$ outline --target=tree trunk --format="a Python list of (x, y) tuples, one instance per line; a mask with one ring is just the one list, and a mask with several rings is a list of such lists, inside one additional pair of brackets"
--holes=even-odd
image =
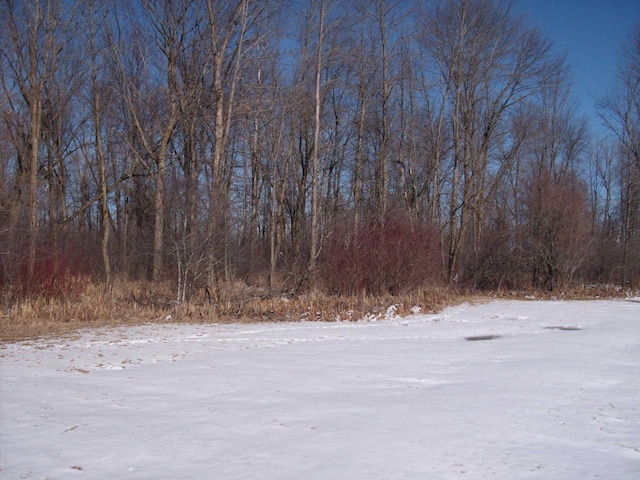
[(320, 139), (322, 98), (321, 93), (322, 53), (324, 38), (325, 0), (321, 0), (319, 16), (319, 29), (316, 61), (315, 92), (314, 138), (313, 143), (312, 162), (311, 223), (311, 243), (309, 263), (309, 268), (312, 284), (315, 288), (316, 273), (316, 262), (319, 251), (319, 178), (320, 173), (319, 164), (319, 145)]
[(98, 167), (100, 202), (100, 215), (102, 232), (100, 246), (105, 278), (105, 284), (109, 289), (111, 278), (111, 264), (109, 254), (108, 246), (110, 231), (110, 215), (108, 207), (106, 168), (102, 141), (101, 126), (101, 118), (102, 112), (101, 99), (98, 86), (97, 52), (95, 42), (95, 32), (93, 20), (93, 3), (91, 3), (89, 15), (91, 62), (92, 100), (94, 123), (95, 155), (98, 163)]

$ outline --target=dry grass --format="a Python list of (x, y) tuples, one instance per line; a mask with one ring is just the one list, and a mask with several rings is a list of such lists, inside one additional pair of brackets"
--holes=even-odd
[(609, 288), (580, 288), (564, 293), (534, 292), (499, 292), (477, 295), (465, 293), (442, 287), (435, 287), (400, 296), (336, 296), (314, 293), (290, 297), (280, 294), (270, 294), (265, 290), (237, 282), (216, 293), (214, 303), (206, 300), (204, 293), (195, 297), (189, 303), (177, 305), (171, 284), (142, 282), (119, 281), (106, 291), (104, 285), (88, 282), (84, 292), (72, 299), (25, 298), (14, 302), (3, 310), (0, 326), (0, 341), (14, 341), (51, 335), (58, 335), (84, 328), (175, 322), (180, 323), (233, 323), (295, 321), (347, 321), (368, 318), (384, 318), (389, 306), (395, 306), (395, 314), (402, 316), (409, 314), (414, 306), (419, 306), (422, 312), (436, 312), (448, 306), (465, 302), (478, 302), (493, 298), (580, 299), (607, 298), (624, 296), (625, 292)]
[(88, 283), (83, 293), (73, 299), (23, 298), (4, 308), (0, 325), (0, 341), (13, 341), (50, 335), (58, 335), (84, 328), (175, 322), (180, 323), (230, 323), (267, 322), (313, 320), (321, 321), (354, 320), (365, 318), (383, 318), (388, 308), (393, 305), (397, 308), (395, 313), (401, 315), (409, 314), (413, 306), (420, 306), (422, 312), (437, 311), (446, 306), (470, 297), (462, 297), (444, 288), (435, 288), (409, 295), (372, 297), (368, 296), (339, 297), (318, 293), (299, 295), (291, 298), (280, 294), (269, 294), (263, 289), (253, 288), (241, 283), (234, 284), (217, 293), (215, 302), (208, 302), (203, 294), (192, 299), (189, 303), (178, 305), (169, 284), (154, 284), (146, 282), (117, 282), (107, 292), (102, 284)]
[(512, 299), (543, 300), (587, 300), (602, 299), (625, 298), (632, 296), (638, 296), (640, 291), (628, 289), (623, 289), (615, 285), (577, 285), (572, 288), (554, 291), (542, 290), (514, 291), (503, 290), (488, 293), (487, 296), (491, 298)]
[(0, 340), (4, 341), (38, 337), (51, 334), (58, 334), (83, 328), (122, 325), (131, 325), (163, 320), (163, 312), (168, 311), (168, 305), (164, 300), (170, 292), (168, 286), (162, 284), (151, 287), (149, 284), (140, 282), (128, 282), (114, 285), (110, 291), (105, 291), (105, 286), (89, 282), (83, 292), (74, 298), (58, 299), (49, 299), (42, 297), (28, 297), (17, 300), (4, 309), (0, 332)]
[(302, 320), (319, 321), (356, 320), (368, 317), (372, 318), (383, 317), (390, 306), (396, 306), (395, 314), (408, 315), (414, 306), (419, 306), (422, 312), (436, 312), (444, 307), (472, 297), (452, 294), (450, 290), (442, 288), (434, 288), (423, 292), (397, 296), (339, 296), (316, 293), (301, 295), (291, 298), (280, 296), (244, 298), (244, 299), (230, 298), (219, 303), (216, 307), (216, 314), (222, 318), (240, 321), (297, 321)]

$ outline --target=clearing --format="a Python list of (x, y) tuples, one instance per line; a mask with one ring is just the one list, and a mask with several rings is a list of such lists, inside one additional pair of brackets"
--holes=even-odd
[(481, 305), (451, 307), (441, 313), (375, 321), (323, 323), (306, 322), (246, 325), (157, 325), (89, 330), (63, 338), (0, 344), (0, 475), (6, 479), (102, 479), (213, 478), (228, 479), (387, 479), (530, 478), (553, 479), (581, 478), (640, 479), (640, 302), (621, 300), (592, 301), (496, 301)]

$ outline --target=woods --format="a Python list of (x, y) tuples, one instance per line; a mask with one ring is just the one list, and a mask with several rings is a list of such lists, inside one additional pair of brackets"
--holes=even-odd
[(514, 13), (509, 2), (486, 0), (444, 0), (436, 2), (337, 0), (165, 0), (140, 2), (48, 0), (3, 0), (0, 6), (1, 95), (0, 164), (0, 284), (4, 305), (28, 295), (48, 295), (76, 288), (80, 277), (110, 286), (115, 278), (170, 283), (179, 303), (200, 295), (215, 303), (225, 289), (239, 282), (278, 295), (317, 290), (336, 295), (394, 295), (444, 283), (469, 289), (560, 290), (581, 283), (639, 287), (640, 276), (640, 23), (628, 36), (609, 95), (597, 101), (601, 119), (610, 135), (595, 137), (577, 111), (568, 64), (543, 34)]

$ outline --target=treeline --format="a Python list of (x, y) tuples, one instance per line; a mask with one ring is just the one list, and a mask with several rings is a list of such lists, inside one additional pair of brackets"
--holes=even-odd
[(622, 51), (616, 85), (598, 105), (610, 137), (593, 139), (572, 98), (570, 73), (563, 57), (543, 34), (513, 12), (510, 2), (483, 0), (402, 1), (398, 0), (143, 0), (137, 3), (112, 0), (1, 0), (0, 13), (2, 78), (0, 146), (0, 281), (6, 301), (29, 293), (63, 290), (81, 274), (110, 283), (116, 277), (174, 282), (180, 302), (206, 290), (213, 300), (223, 286), (239, 281), (280, 292), (312, 288), (340, 294), (393, 294), (442, 282), (478, 289), (566, 288), (577, 281), (631, 286), (640, 283), (640, 26), (632, 32)]

